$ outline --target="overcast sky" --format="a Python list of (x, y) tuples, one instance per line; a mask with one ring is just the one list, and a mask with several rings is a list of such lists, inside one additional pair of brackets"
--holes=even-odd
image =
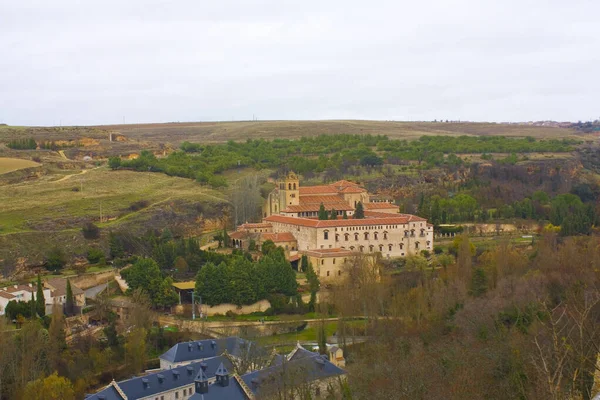
[(457, 0), (389, 1), (322, 0), (318, 1), (252, 0), (86, 0), (78, 1), (56, 0), (0, 0), (0, 122), (16, 125), (69, 125), (182, 121), (271, 119), (348, 119), (413, 120), (453, 119), (481, 121), (584, 120), (600, 117), (600, 0)]

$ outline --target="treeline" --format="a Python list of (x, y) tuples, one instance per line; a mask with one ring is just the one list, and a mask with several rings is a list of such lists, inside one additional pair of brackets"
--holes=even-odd
[(34, 150), (37, 148), (37, 144), (35, 140), (32, 138), (28, 138), (24, 139), (15, 139), (10, 141), (5, 145), (8, 147), (12, 149), (19, 150)]
[(212, 306), (223, 303), (231, 303), (239, 305), (252, 304), (259, 300), (279, 295), (290, 296), (297, 296), (297, 284), (294, 270), (286, 259), (282, 248), (268, 245), (264, 247), (266, 253), (257, 261), (252, 261), (250, 257), (239, 255), (234, 255), (220, 264), (208, 263), (200, 270), (196, 278), (196, 293), (202, 297), (202, 302)]
[(429, 220), (435, 225), (463, 222), (479, 222), (483, 223), (498, 220), (516, 218), (547, 221), (556, 226), (561, 226), (561, 236), (569, 236), (581, 234), (586, 235), (590, 234), (593, 226), (600, 224), (600, 219), (593, 202), (593, 198), (583, 197), (588, 202), (584, 203), (578, 195), (570, 193), (558, 195), (551, 199), (544, 191), (535, 191), (533, 195), (511, 204), (505, 204), (496, 209), (487, 209), (473, 197), (465, 193), (461, 193), (453, 197), (443, 197), (436, 195), (427, 198), (421, 194), (418, 210), (419, 215)]
[(406, 268), (411, 267), (410, 273), (400, 274), (397, 280), (350, 280), (331, 294), (340, 318), (336, 335), (341, 346), (352, 342), (352, 326), (344, 322), (345, 316), (366, 315), (369, 342), (347, 348), (345, 354), (354, 361), (348, 365), (349, 381), (354, 397), (406, 399), (425, 398), (474, 399), (591, 399), (597, 392), (594, 386), (600, 333), (600, 288), (597, 271), (600, 266), (600, 250), (594, 238), (559, 238), (548, 231), (533, 249), (511, 245), (509, 241), (502, 241), (492, 248), (478, 249), (465, 236), (455, 240), (456, 258), (445, 254), (427, 259), (419, 256), (406, 258)]
[(368, 167), (378, 167), (386, 163), (395, 164), (411, 161), (425, 162), (430, 166), (449, 165), (461, 165), (464, 161), (454, 153), (483, 153), (498, 152), (515, 153), (538, 152), (565, 152), (572, 151), (577, 142), (573, 140), (536, 140), (532, 138), (476, 137), (425, 136), (416, 141), (391, 140), (385, 135), (321, 135), (316, 137), (304, 137), (297, 140), (277, 139), (270, 141), (262, 139), (249, 139), (245, 142), (229, 142), (225, 144), (207, 145), (185, 142), (181, 146), (182, 151), (172, 153), (166, 158), (158, 159), (150, 152), (144, 150), (137, 159), (124, 161), (117, 157), (110, 158), (109, 164), (112, 169), (128, 168), (138, 171), (146, 171), (163, 172), (169, 175), (190, 178), (215, 187), (226, 186), (226, 181), (217, 175), (224, 171), (241, 167), (284, 169), (293, 170), (302, 174), (323, 172), (327, 170), (346, 170), (356, 165)]

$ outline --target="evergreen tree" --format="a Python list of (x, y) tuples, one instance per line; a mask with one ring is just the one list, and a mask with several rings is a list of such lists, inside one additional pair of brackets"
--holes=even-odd
[(346, 210), (345, 211), (344, 209), (342, 218), (344, 219), (348, 219), (348, 216)]
[(327, 352), (326, 337), (325, 324), (323, 320), (322, 319), (318, 332), (318, 339), (319, 353), (322, 354), (326, 354)]
[(230, 238), (227, 232), (226, 228), (224, 228), (223, 231), (223, 246), (226, 247), (230, 247)]
[(122, 242), (120, 238), (116, 233), (110, 232), (109, 235), (109, 243), (110, 255), (113, 259), (116, 258), (120, 258), (124, 256), (124, 248)]
[(306, 274), (306, 277), (309, 284), (309, 288), (311, 296), (308, 306), (310, 312), (314, 312), (316, 305), (316, 295), (320, 287), (320, 282), (318, 277), (314, 270), (313, 266), (308, 260), (307, 256), (303, 254), (301, 261), (303, 267)]
[(363, 219), (365, 218), (364, 211), (363, 207), (362, 202), (359, 201), (356, 206), (356, 208), (354, 214), (354, 219)]
[(337, 220), (337, 212), (336, 210), (332, 208), (331, 212), (330, 213), (330, 217), (329, 219), (333, 220)]
[(471, 283), (471, 288), (470, 293), (475, 297), (479, 297), (484, 295), (487, 291), (488, 284), (487, 281), (487, 277), (484, 268), (476, 268), (473, 272)]
[(38, 273), (37, 282), (36, 306), (36, 310), (37, 314), (41, 317), (44, 317), (46, 313), (45, 312), (45, 298), (44, 296), (40, 273), (39, 275)]
[(323, 203), (321, 203), (319, 208), (318, 215), (318, 219), (321, 220), (328, 220), (329, 215), (328, 214), (325, 208)]
[(71, 285), (69, 279), (67, 279), (66, 290), (66, 311), (68, 315), (69, 315), (73, 314), (74, 308), (74, 298)]

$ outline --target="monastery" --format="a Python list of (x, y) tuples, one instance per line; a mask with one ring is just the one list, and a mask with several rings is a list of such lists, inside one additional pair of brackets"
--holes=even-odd
[[(263, 221), (259, 223), (240, 225), (230, 236), (235, 247), (247, 249), (252, 241), (258, 246), (266, 240), (272, 240), (275, 244), (284, 248), (287, 256), (292, 262), (298, 259), (303, 255), (307, 255), (313, 264), (319, 266), (319, 275), (324, 278), (342, 275), (343, 263), (351, 256), (362, 253), (367, 254), (379, 253), (385, 258), (397, 258), (433, 249), (433, 225), (427, 223), (426, 219), (413, 215), (399, 213), (399, 207), (381, 197), (370, 195), (366, 189), (355, 183), (343, 180), (328, 185), (310, 186), (302, 187), (296, 174), (291, 172), (283, 179), (277, 182), (277, 186), (269, 195), (263, 207)], [(330, 214), (333, 209), (338, 219), (319, 220), (317, 215), (322, 204)], [(364, 218), (354, 218), (355, 210), (360, 201), (364, 210)]]

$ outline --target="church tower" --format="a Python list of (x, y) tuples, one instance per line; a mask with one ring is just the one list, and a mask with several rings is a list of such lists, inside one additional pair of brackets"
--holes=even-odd
[(285, 188), (284, 192), (285, 206), (284, 208), (290, 205), (299, 205), (299, 180), (297, 175), (293, 172), (289, 172), (285, 179), (283, 183)]

